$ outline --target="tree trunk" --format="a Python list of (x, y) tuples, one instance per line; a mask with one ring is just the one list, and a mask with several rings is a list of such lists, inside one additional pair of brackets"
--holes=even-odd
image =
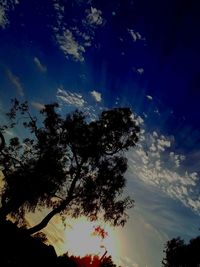
[(63, 201), (60, 205), (61, 206), (59, 206), (54, 209), (43, 218), (41, 222), (34, 226), (26, 230), (27, 233), (31, 235), (39, 231), (40, 231), (47, 226), (50, 220), (57, 214), (58, 214), (65, 209), (68, 204), (69, 204), (71, 200), (72, 199), (68, 198), (67, 199)]

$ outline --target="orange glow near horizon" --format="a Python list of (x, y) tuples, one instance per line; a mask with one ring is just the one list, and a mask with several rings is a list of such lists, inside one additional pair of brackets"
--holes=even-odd
[[(100, 222), (89, 222), (86, 218), (82, 217), (78, 219), (71, 219), (70, 224), (66, 226), (66, 229), (64, 233), (64, 237), (65, 243), (64, 241), (65, 250), (68, 251), (69, 255), (79, 256), (82, 257), (88, 254), (99, 255), (100, 258), (107, 250), (107, 255), (111, 255), (113, 259), (116, 259), (119, 254), (120, 248), (119, 240), (117, 238), (116, 231), (112, 227), (107, 224)], [(104, 238), (100, 238), (102, 237), (94, 234), (95, 230), (99, 225), (107, 234)]]

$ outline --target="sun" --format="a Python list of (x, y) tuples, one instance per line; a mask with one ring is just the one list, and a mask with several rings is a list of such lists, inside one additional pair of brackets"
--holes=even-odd
[[(99, 255), (100, 257), (106, 252), (108, 256), (110, 254), (114, 260), (119, 254), (120, 247), (117, 241), (117, 236), (115, 231), (112, 227), (107, 224), (100, 222), (92, 222), (88, 221), (85, 217), (82, 217), (78, 219), (71, 219), (68, 223), (64, 235), (65, 250), (71, 255), (78, 256), (82, 257), (88, 254)], [(101, 230), (103, 230), (103, 236), (101, 231)]]

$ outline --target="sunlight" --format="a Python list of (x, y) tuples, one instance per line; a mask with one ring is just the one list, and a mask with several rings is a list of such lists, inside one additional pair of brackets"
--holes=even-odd
[[(107, 224), (100, 222), (89, 222), (86, 218), (82, 217), (78, 219), (71, 219), (69, 224), (66, 225), (66, 230), (64, 235), (65, 245), (65, 250), (71, 255), (81, 256), (82, 257), (88, 254), (95, 254), (101, 257), (107, 250), (107, 255), (111, 255), (114, 260), (119, 254), (120, 246), (117, 240), (116, 231), (111, 227)], [(101, 236), (95, 234), (95, 229), (100, 226), (103, 230), (104, 229), (107, 234), (103, 239)]]

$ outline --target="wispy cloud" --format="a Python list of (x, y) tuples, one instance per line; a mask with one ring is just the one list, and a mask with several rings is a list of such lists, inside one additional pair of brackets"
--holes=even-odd
[(71, 105), (78, 107), (83, 107), (85, 103), (86, 103), (81, 94), (74, 93), (64, 90), (63, 87), (61, 87), (57, 89), (57, 96), (56, 94), (57, 99), (61, 101), (61, 102), (66, 104)]
[(38, 69), (42, 72), (46, 72), (47, 71), (47, 67), (41, 63), (41, 62), (38, 57), (34, 57), (34, 62)]
[(43, 106), (45, 105), (39, 102), (31, 102), (32, 107), (33, 107), (38, 110), (43, 110), (45, 106)]
[(83, 23), (85, 23), (91, 26), (96, 27), (102, 25), (104, 22), (104, 20), (102, 16), (102, 11), (97, 9), (93, 7), (90, 7), (92, 8), (86, 10), (86, 15), (87, 13), (86, 17), (83, 21)]
[(6, 16), (6, 11), (4, 7), (0, 5), (0, 26), (1, 28), (5, 28), (8, 23), (8, 20)]
[(133, 262), (133, 260), (126, 256), (122, 257), (120, 257), (119, 261), (119, 265), (121, 265), (125, 267), (139, 267), (139, 265), (137, 263)]
[(186, 158), (187, 157), (181, 154), (175, 154), (174, 152), (170, 152), (169, 157), (170, 155), (170, 159), (173, 163), (174, 161), (174, 163), (177, 168), (180, 167), (181, 162), (185, 160)]
[(21, 83), (19, 77), (15, 75), (8, 69), (6, 72), (9, 80), (11, 83), (15, 88), (17, 92), (20, 96), (24, 96), (24, 91)]
[(85, 13), (81, 18), (80, 14), (77, 14), (77, 17), (80, 17), (79, 22), (73, 23), (67, 26), (64, 20), (65, 13), (65, 9), (59, 0), (54, 0), (54, 9), (56, 13), (56, 20), (54, 24), (53, 30), (58, 44), (60, 48), (66, 56), (67, 58), (72, 59), (79, 62), (84, 62), (84, 55), (87, 49), (92, 46), (92, 42), (94, 38), (96, 29), (104, 24), (105, 21), (102, 16), (102, 12), (94, 7), (90, 7), (90, 9), (85, 9)]
[(19, 4), (19, 1), (17, 0), (1, 0), (0, 3), (0, 28), (7, 28), (5, 27), (9, 24), (8, 13), (9, 11), (14, 9), (15, 7), (15, 5)]
[(153, 97), (149, 95), (146, 95), (146, 98), (150, 100), (153, 100)]
[(85, 48), (75, 40), (75, 38), (70, 30), (66, 29), (62, 34), (57, 34), (56, 37), (60, 48), (67, 57), (70, 56), (76, 61), (80, 61), (80, 62), (84, 61), (83, 53), (85, 52)]
[(139, 32), (135, 31), (132, 29), (127, 29), (128, 32), (131, 36), (133, 41), (135, 42), (139, 40), (141, 41), (145, 41), (145, 38), (141, 36), (141, 34)]
[(97, 101), (95, 102), (101, 102), (102, 100), (102, 98), (101, 93), (98, 92), (94, 90), (92, 91), (91, 92), (92, 97)]
[(57, 26), (55, 26), (54, 30), (59, 31), (59, 28), (62, 27), (62, 24), (64, 16), (65, 9), (63, 5), (61, 4), (59, 0), (54, 0), (53, 6), (56, 13), (56, 17), (57, 21), (56, 19)]
[(141, 76), (144, 72), (144, 68), (138, 68), (137, 70), (137, 74), (138, 72)]

